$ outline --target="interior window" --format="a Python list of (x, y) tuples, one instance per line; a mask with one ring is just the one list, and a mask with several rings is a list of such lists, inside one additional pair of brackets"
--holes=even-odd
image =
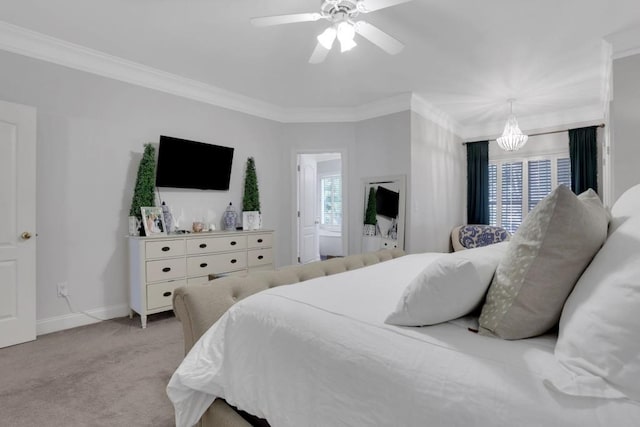
[(341, 175), (329, 175), (321, 178), (321, 225), (327, 228), (335, 228), (339, 229), (341, 227), (342, 219)]

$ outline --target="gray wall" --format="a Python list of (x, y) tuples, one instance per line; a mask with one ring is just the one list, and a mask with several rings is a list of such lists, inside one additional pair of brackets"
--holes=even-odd
[(409, 193), (407, 214), (408, 220), (406, 238), (406, 247), (411, 252), (448, 252), (450, 247), (450, 233), (453, 227), (465, 223), (466, 211), (466, 155), (461, 139), (451, 132), (416, 113), (411, 113), (411, 174), (409, 182)]
[(612, 128), (611, 157), (611, 168), (613, 196), (610, 200), (615, 201), (625, 190), (636, 184), (640, 183), (640, 169), (638, 165), (640, 159), (640, 53), (629, 57), (618, 59), (613, 62), (613, 87), (614, 91), (610, 114)]
[[(459, 146), (447, 148), (446, 143), (458, 140), (430, 122), (416, 128), (410, 111), (355, 123), (283, 124), (212, 106), (10, 53), (0, 51), (0, 99), (37, 108), (37, 228), (38, 233), (37, 272), (37, 317), (39, 321), (64, 323), (69, 310), (64, 300), (56, 296), (56, 283), (67, 281), (75, 310), (103, 309), (112, 313), (122, 313), (128, 303), (127, 219), (137, 169), (145, 142), (156, 142), (161, 134), (234, 147), (235, 151), (230, 191), (161, 190), (161, 196), (182, 219), (184, 228), (193, 220), (214, 219), (219, 225), (222, 213), (230, 201), (240, 209), (245, 162), (248, 156), (255, 157), (260, 188), (264, 227), (276, 230), (276, 265), (291, 264), (295, 255), (295, 154), (299, 151), (315, 152), (324, 151), (343, 153), (348, 173), (345, 177), (349, 234), (349, 253), (360, 253), (364, 193), (363, 178), (406, 174), (408, 183), (415, 178), (428, 182), (430, 198), (438, 191), (460, 191), (459, 171), (464, 167), (464, 159), (458, 156)], [(425, 224), (435, 217), (437, 229), (461, 222), (463, 208), (458, 199), (465, 195), (448, 195), (446, 205), (433, 203), (424, 211), (420, 205), (416, 212), (423, 217), (413, 228), (407, 224), (406, 235), (418, 238), (422, 242), (432, 242), (431, 231)], [(409, 250), (446, 249), (441, 241), (437, 244), (414, 244)], [(422, 170), (424, 161), (439, 172), (413, 175), (411, 170)], [(422, 185), (416, 193), (419, 201), (425, 197)], [(412, 202), (412, 193), (407, 193), (407, 213)], [(423, 135), (416, 141), (412, 140), (413, 130)]]
[(160, 134), (169, 135), (235, 147), (230, 192), (193, 191), (188, 194), (193, 210), (215, 210), (219, 216), (229, 202), (240, 205), (245, 161), (248, 156), (254, 156), (257, 164), (265, 227), (278, 230), (276, 259), (279, 264), (288, 256), (285, 220), (279, 214), (280, 188), (283, 184), (281, 149), (282, 124), (261, 119), (16, 55), (0, 51), (0, 99), (37, 107), (37, 217), (38, 239), (37, 262), (37, 319), (69, 314), (65, 301), (56, 295), (56, 282), (68, 282), (71, 298), (77, 310), (127, 305), (128, 299), (127, 219), (137, 169), (144, 143), (157, 141)]

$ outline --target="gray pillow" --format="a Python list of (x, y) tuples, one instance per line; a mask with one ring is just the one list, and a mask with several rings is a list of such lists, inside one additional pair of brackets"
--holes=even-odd
[(497, 336), (506, 339), (522, 339), (545, 333), (557, 323), (564, 303), (580, 276), (606, 239), (608, 223), (607, 213), (596, 194), (591, 189), (577, 197), (566, 187), (560, 185), (544, 199), (531, 211), (512, 238), (506, 254), (499, 263), (479, 319), (481, 334)]

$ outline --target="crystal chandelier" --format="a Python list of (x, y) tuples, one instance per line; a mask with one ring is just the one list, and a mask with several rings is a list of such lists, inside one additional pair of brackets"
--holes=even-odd
[(525, 145), (528, 139), (528, 136), (523, 134), (519, 127), (518, 123), (514, 114), (513, 113), (513, 105), (514, 99), (509, 99), (510, 107), (510, 114), (505, 126), (502, 136), (496, 140), (501, 149), (508, 151), (517, 151)]

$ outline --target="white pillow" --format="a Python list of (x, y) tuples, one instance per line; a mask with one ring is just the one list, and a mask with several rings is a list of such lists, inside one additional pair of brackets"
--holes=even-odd
[[(581, 396), (609, 398), (627, 398), (640, 401), (640, 335), (638, 331), (640, 323), (640, 212), (625, 208), (634, 205), (640, 208), (640, 186), (636, 186), (633, 191), (625, 193), (620, 199), (621, 205), (612, 209), (617, 227), (580, 278), (563, 309), (559, 327), (559, 335), (555, 350), (555, 356), (568, 372), (566, 376), (547, 379), (546, 383), (567, 394)], [(624, 215), (616, 217), (616, 213)]]
[(467, 314), (477, 307), (482, 300), (490, 283), (499, 261), (506, 250), (507, 242), (445, 255), (435, 260), (424, 269), (406, 288), (396, 307), (395, 311), (388, 316), (384, 323), (401, 326), (418, 326), (431, 325), (458, 318)]

